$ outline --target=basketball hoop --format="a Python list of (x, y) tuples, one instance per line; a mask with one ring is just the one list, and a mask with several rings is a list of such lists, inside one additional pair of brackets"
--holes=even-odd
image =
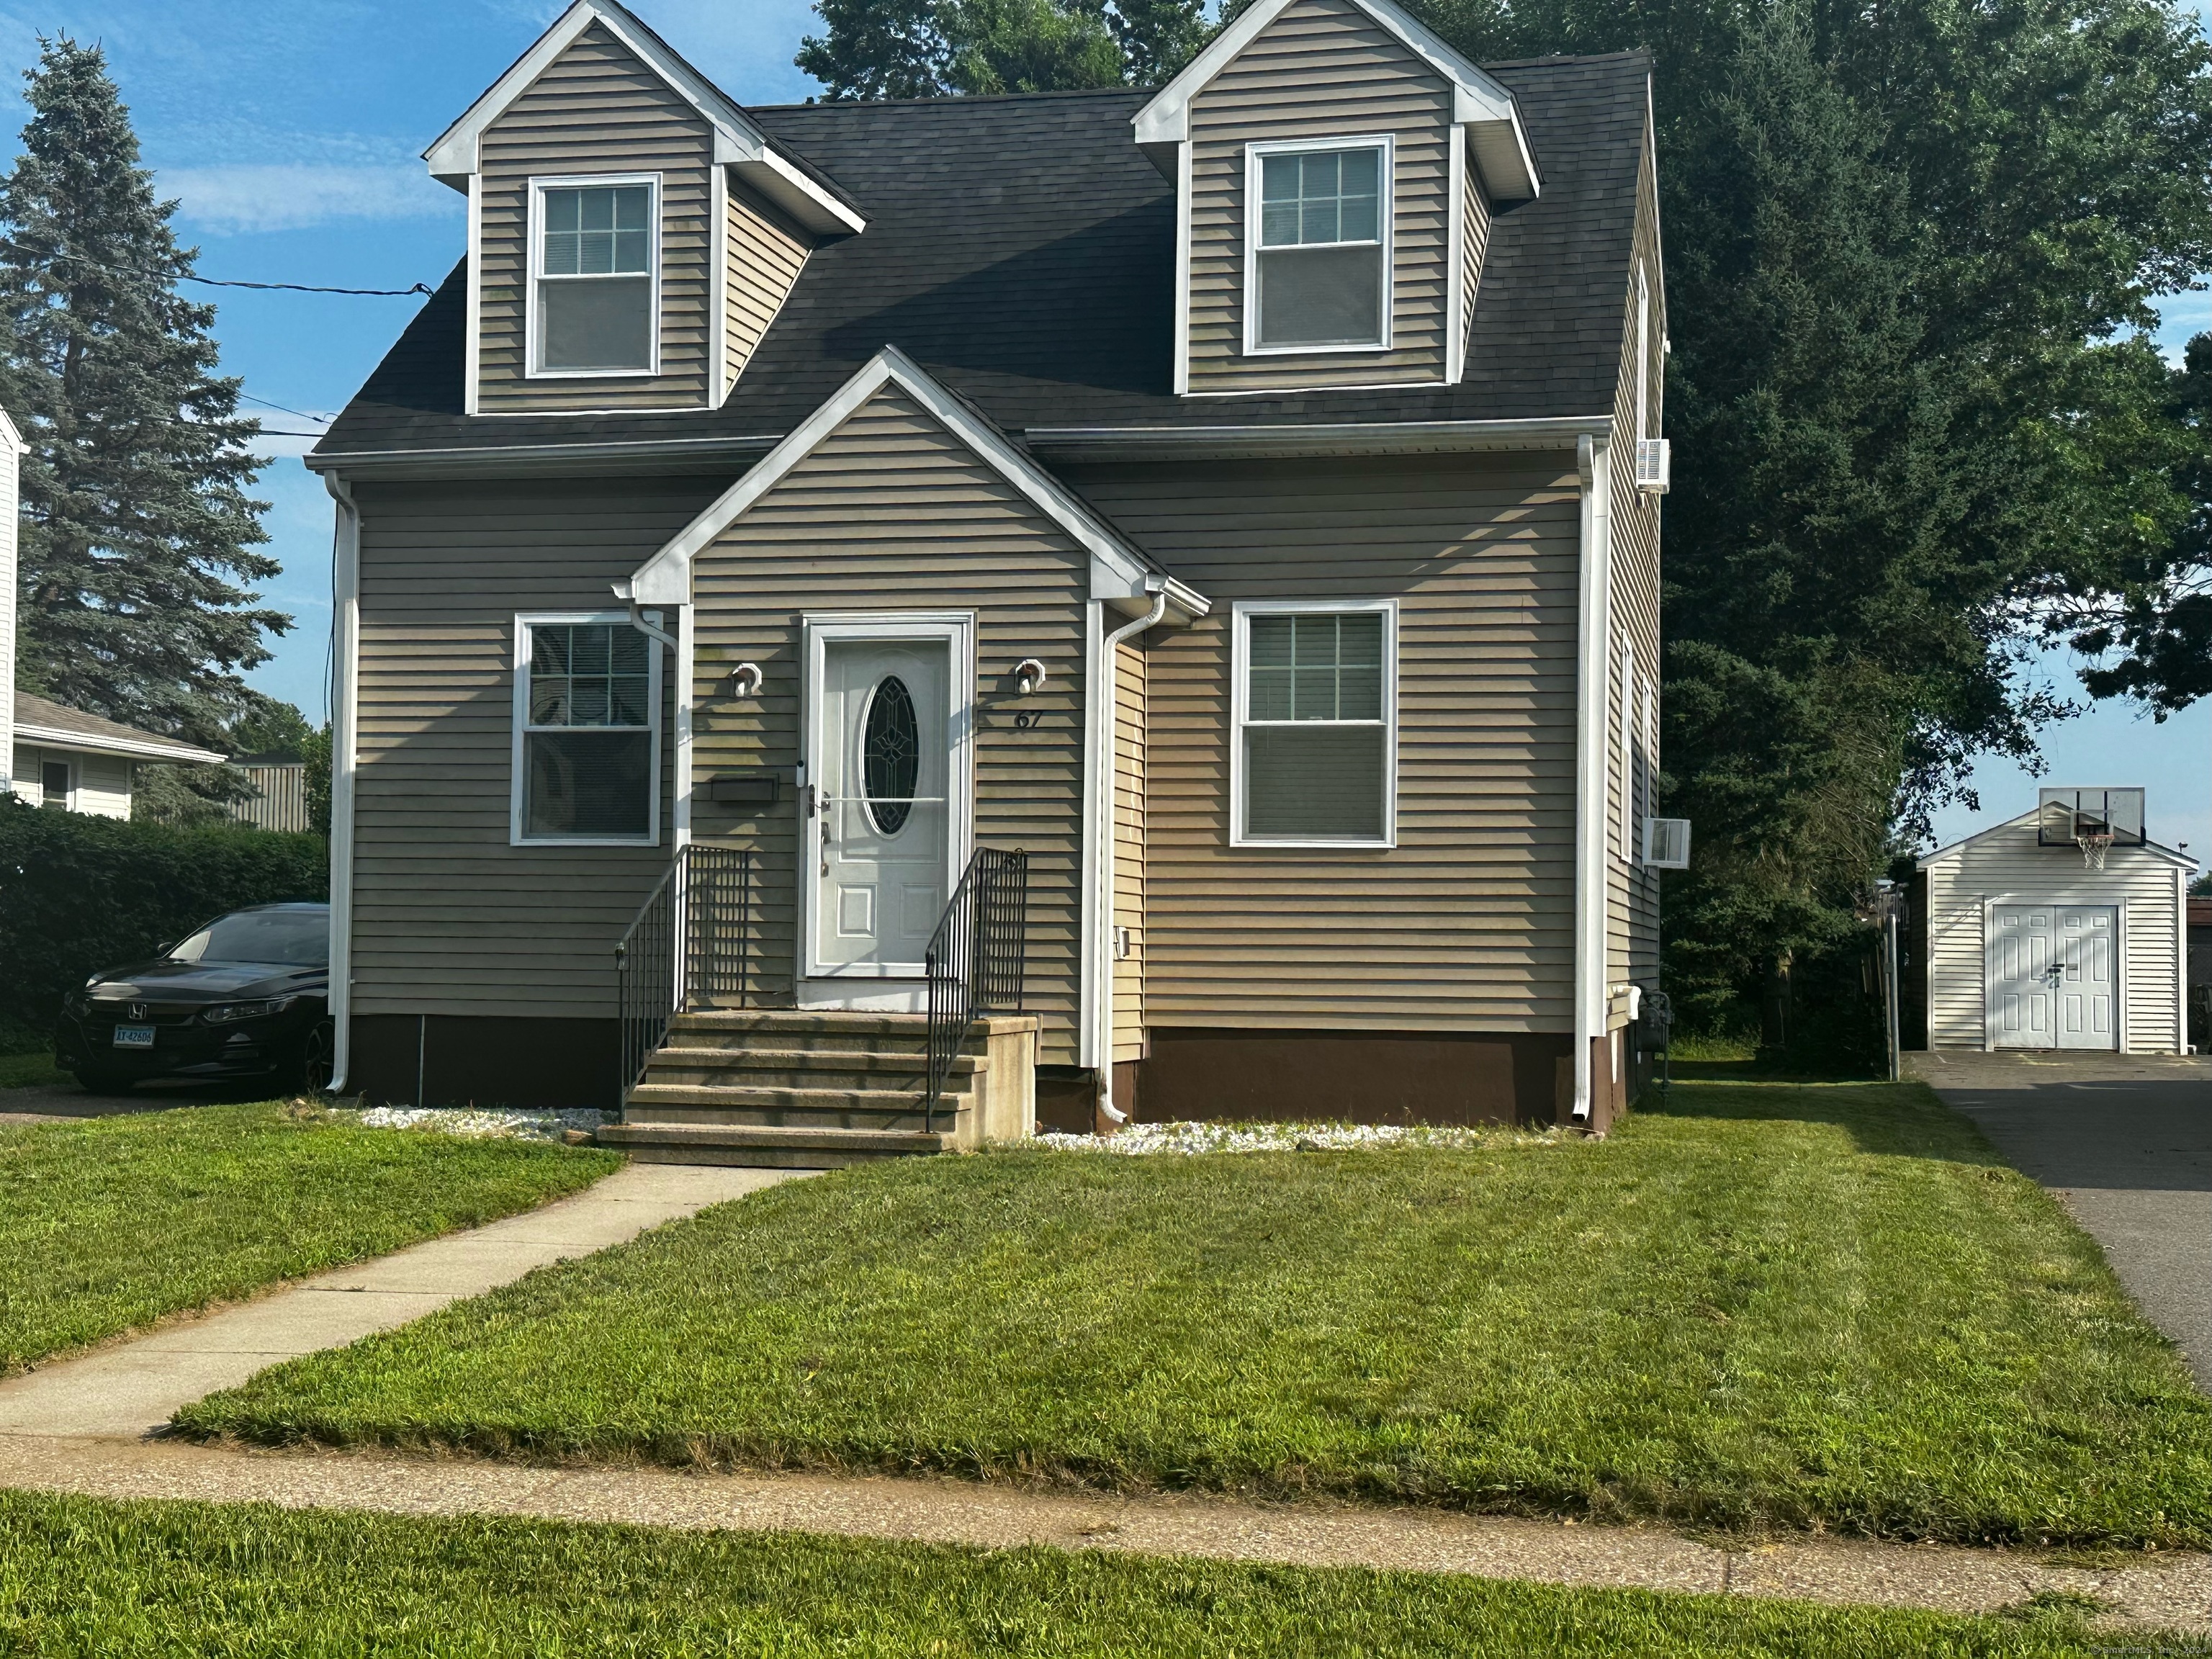
[(2100, 871), (2106, 868), (2106, 852), (2113, 843), (2114, 836), (2110, 830), (2077, 834), (2075, 839), (2082, 854), (2085, 867)]

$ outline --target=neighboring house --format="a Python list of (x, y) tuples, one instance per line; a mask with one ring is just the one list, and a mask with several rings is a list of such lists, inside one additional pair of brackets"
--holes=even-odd
[(146, 732), (18, 690), (14, 695), (14, 788), (18, 796), (38, 805), (118, 818), (131, 817), (135, 763), (222, 763), (222, 754)]
[(232, 762), (257, 792), (252, 798), (231, 803), (229, 811), (239, 820), (272, 830), (305, 832), (312, 827), (307, 793), (306, 764), (296, 753), (270, 752), (234, 757)]
[(1664, 311), (1647, 58), (1637, 52), (1477, 67), (1385, 0), (1257, 0), (1165, 89), (740, 109), (613, 0), (580, 0), (427, 152), (432, 173), (469, 199), (465, 256), (309, 458), (340, 503), (333, 898), (343, 1083), (383, 1098), (613, 1105), (620, 1096), (614, 950), (684, 848), (750, 852), (750, 908), (697, 955), (770, 1015), (702, 1037), (709, 1071), (749, 1044), (796, 1065), (816, 1043), (880, 1048), (924, 1003), (923, 953), (977, 848), (1027, 854), (1026, 1008), (1036, 1017), (1039, 1112), (1087, 1127), (1099, 1114), (1611, 1121), (1633, 1088), (1626, 1030), (1657, 975), (1657, 873), (1643, 858), (1656, 763)]
[(0, 795), (9, 792), (37, 805), (123, 819), (131, 816), (134, 763), (143, 761), (204, 763), (223, 762), (221, 754), (143, 732), (15, 690), (16, 648), (18, 472), (24, 445), (6, 411), (0, 410)]
[(2186, 1049), (2183, 1011), (2185, 886), (2195, 860), (2148, 839), (2142, 788), (2045, 788), (2037, 808), (1919, 860), (1912, 900), (1910, 983), (1924, 1018), (1925, 1046), (1932, 1048), (2036, 1049), (2171, 1053)]

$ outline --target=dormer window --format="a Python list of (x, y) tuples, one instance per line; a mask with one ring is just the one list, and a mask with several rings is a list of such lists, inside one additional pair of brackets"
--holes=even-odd
[(1392, 140), (1379, 137), (1251, 146), (1247, 154), (1248, 246), (1246, 350), (1252, 353), (1389, 349)]
[(544, 376), (650, 374), (656, 372), (658, 324), (657, 267), (658, 178), (641, 177), (532, 180), (532, 374)]

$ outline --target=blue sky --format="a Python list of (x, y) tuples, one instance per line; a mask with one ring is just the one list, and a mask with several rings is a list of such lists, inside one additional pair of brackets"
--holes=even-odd
[[(211, 276), (392, 289), (440, 279), (459, 256), (462, 198), (428, 179), (418, 154), (562, 9), (560, 0), (0, 0), (0, 58), (18, 69), (35, 62), (38, 35), (62, 31), (104, 43), (163, 193), (180, 198), (179, 234), (202, 249), (199, 270)], [(230, 292), (218, 296), (224, 363), (256, 398), (313, 414), (333, 414), (362, 380), (418, 301)], [(2049, 783), (2147, 786), (2153, 835), (2212, 853), (2212, 706), (2202, 705), (2160, 726), (2113, 704), (2051, 728), (2045, 741)], [(278, 458), (261, 481), (274, 552), (286, 568), (266, 597), (299, 619), (255, 683), (321, 716), (328, 618), (329, 502), (296, 459), (307, 441), (269, 437), (263, 449)], [(816, 88), (790, 63), (800, 36), (816, 25), (806, 0), (635, 0), (640, 14), (742, 103), (797, 101)], [(1936, 824), (1947, 842), (2032, 805), (2037, 781), (2008, 763), (1985, 763), (1975, 774), (1984, 810), (1950, 809)], [(2161, 337), (2171, 346), (2212, 325), (2212, 295), (2197, 293), (2173, 302)], [(2069, 662), (2058, 655), (2033, 667), (2064, 693), (2084, 702)], [(297, 417), (258, 407), (271, 428), (309, 430)], [(0, 130), (13, 131), (20, 118), (0, 111)]]

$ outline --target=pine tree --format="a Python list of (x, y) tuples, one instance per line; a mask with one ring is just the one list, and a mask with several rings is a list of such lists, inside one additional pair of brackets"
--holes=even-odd
[[(248, 450), (259, 422), (238, 415), (239, 380), (217, 376), (213, 307), (180, 298), (176, 283), (191, 271), (198, 250), (179, 246), (169, 223), (177, 204), (160, 201), (101, 50), (64, 38), (42, 41), (40, 63), (26, 75), (33, 117), (22, 132), (24, 152), (0, 183), (0, 398), (24, 434), (19, 617), (22, 682), (62, 703), (143, 728), (220, 747), (227, 722), (262, 702), (240, 674), (269, 658), (263, 634), (287, 631), (291, 617), (256, 605), (244, 585), (276, 574), (258, 519), (267, 506), (244, 493), (264, 463)], [(191, 782), (203, 793), (226, 793), (219, 769), (198, 768)]]

